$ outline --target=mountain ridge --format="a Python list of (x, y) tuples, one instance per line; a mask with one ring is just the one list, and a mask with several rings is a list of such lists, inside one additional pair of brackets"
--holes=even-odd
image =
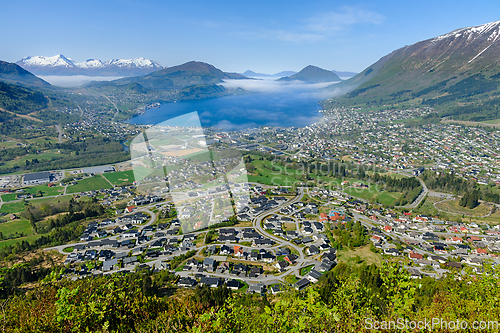
[(482, 25), (457, 29), (442, 35), (399, 48), (380, 59), (357, 75), (339, 84), (330, 86), (330, 89), (342, 88), (350, 92), (342, 96), (327, 101), (326, 105), (334, 106), (345, 105), (359, 105), (363, 106), (384, 105), (390, 105), (409, 102), (418, 105), (435, 106), (449, 111), (446, 115), (455, 114), (450, 110), (459, 106), (481, 103), (488, 99), (500, 97), (500, 83), (497, 79), (500, 72), (500, 58), (496, 55), (500, 54), (500, 20)]
[(140, 57), (131, 59), (115, 59), (104, 61), (97, 59), (89, 59), (83, 62), (76, 62), (60, 54), (52, 57), (36, 56), (30, 56), (19, 60), (16, 64), (36, 75), (55, 75), (68, 76), (77, 75), (100, 76), (134, 76), (147, 74), (160, 69), (164, 68), (159, 62)]
[(37, 77), (30, 72), (24, 69), (16, 64), (0, 60), (0, 81), (12, 84), (19, 84), (32, 87), (39, 87), (37, 88), (46, 87), (52, 86), (47, 82)]
[(313, 83), (334, 82), (338, 82), (343, 81), (336, 74), (331, 71), (320, 68), (312, 65), (308, 65), (296, 74), (286, 77), (282, 77), (276, 81), (292, 81), (297, 80), (302, 81), (306, 83)]

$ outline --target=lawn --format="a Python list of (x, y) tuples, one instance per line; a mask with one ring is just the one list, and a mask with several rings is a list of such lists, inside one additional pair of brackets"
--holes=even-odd
[(133, 170), (129, 170), (127, 171), (123, 171), (108, 173), (104, 174), (103, 177), (104, 177), (108, 180), (114, 185), (119, 186), (123, 185), (121, 184), (133, 183), (134, 179), (134, 172)]
[(89, 191), (93, 190), (106, 189), (112, 188), (112, 187), (102, 176), (98, 175), (90, 178), (83, 179), (78, 181), (76, 185), (72, 185), (67, 187), (67, 193), (76, 193)]
[(32, 235), (33, 233), (32, 229), (28, 220), (22, 219), (18, 219), (16, 220), (10, 221), (2, 223), (0, 223), (0, 231), (5, 237), (9, 237), (16, 234), (16, 232), (20, 234), (22, 233), (27, 236)]
[(305, 267), (304, 267), (300, 269), (300, 275), (303, 276), (304, 276), (310, 272), (315, 266), (316, 265), (310, 265)]

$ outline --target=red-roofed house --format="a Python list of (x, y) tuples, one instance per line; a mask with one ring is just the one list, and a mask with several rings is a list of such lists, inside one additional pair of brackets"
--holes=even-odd
[(129, 206), (125, 208), (125, 212), (127, 213), (131, 213), (136, 207), (137, 206)]
[(416, 253), (412, 251), (410, 251), (409, 254), (409, 258), (412, 259), (420, 260), (423, 259), (423, 255), (418, 253)]

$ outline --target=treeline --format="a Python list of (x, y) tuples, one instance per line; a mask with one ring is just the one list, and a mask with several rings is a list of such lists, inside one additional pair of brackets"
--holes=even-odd
[(445, 192), (449, 192), (458, 195), (467, 196), (467, 199), (463, 199), (466, 201), (471, 197), (473, 192), (475, 192), (474, 196), (479, 200), (496, 203), (500, 203), (500, 193), (491, 191), (491, 188), (486, 187), (480, 188), (475, 180), (469, 180), (447, 173), (442, 173), (438, 174), (430, 171), (426, 171), (422, 174), (422, 178), (429, 189)]
[(345, 247), (351, 249), (351, 250), (357, 247), (360, 247), (368, 244), (368, 233), (365, 227), (358, 221), (355, 222), (349, 221), (344, 224), (340, 223), (339, 222), (337, 226), (332, 232), (335, 237), (331, 246), (339, 250)]
[(479, 205), (479, 199), (480, 193), (477, 189), (473, 191), (465, 193), (465, 195), (460, 199), (459, 204), (460, 206), (465, 207), (471, 209), (473, 209)]
[(82, 206), (78, 206), (82, 210), (78, 211), (71, 211), (71, 205), (68, 213), (62, 214), (57, 217), (44, 222), (44, 226), (40, 226), (38, 223), (34, 222), (34, 218), (30, 215), (28, 217), (35, 232), (44, 233), (38, 238), (30, 242), (24, 240), (13, 245), (4, 246), (0, 248), (0, 260), (8, 260), (15, 259), (17, 255), (30, 251), (36, 250), (48, 246), (56, 246), (78, 239), (81, 235), (85, 228), (82, 224), (81, 221), (91, 217), (97, 217), (102, 215), (106, 212), (100, 204), (93, 202), (87, 202)]
[[(375, 321), (395, 321), (399, 319), (416, 322), (431, 318), (440, 318), (446, 322), (467, 321), (470, 327), (474, 321), (497, 321), (500, 316), (500, 303), (491, 300), (492, 295), (500, 295), (500, 269), (486, 265), (484, 274), (472, 276), (471, 272), (460, 277), (453, 272), (439, 280), (430, 278), (412, 279), (403, 267), (396, 264), (384, 263), (380, 266), (370, 265), (350, 266), (340, 262), (334, 269), (323, 276), (319, 283), (300, 292), (282, 285), (283, 294), (264, 296), (233, 293), (223, 287), (216, 288), (198, 287), (192, 292), (174, 293), (174, 276), (167, 272), (143, 272), (120, 275), (93, 277), (74, 281), (64, 280), (47, 283), (28, 293), (11, 297), (4, 308), (3, 317), (3, 331), (8, 332), (73, 332), (99, 331), (116, 332), (342, 332), (362, 332), (370, 330), (369, 324)], [(497, 331), (499, 327), (492, 327), (481, 331)], [(438, 327), (433, 328), (442, 331), (453, 331)]]
[(389, 192), (399, 192), (403, 195), (393, 204), (396, 206), (402, 206), (411, 203), (419, 196), (422, 191), (422, 186), (420, 182), (417, 178), (413, 177), (406, 178), (398, 178), (385, 175), (380, 176), (377, 172), (371, 178), (372, 182), (384, 184), (385, 188), (384, 189)]
[[(52, 145), (51, 149), (59, 149), (62, 155), (46, 159), (39, 159), (28, 161), (28, 163), (21, 164), (14, 167), (0, 167), (0, 174), (4, 174), (24, 170), (33, 172), (49, 170), (66, 169), (81, 167), (86, 167), (98, 165), (111, 164), (124, 161), (130, 159), (130, 153), (124, 151), (123, 147), (119, 142), (103, 137), (95, 137), (84, 140), (77, 139), (63, 143), (57, 143)], [(3, 159), (7, 159), (7, 156), (12, 156), (14, 153), (10, 148), (7, 154)], [(27, 148), (30, 152), (33, 148)]]

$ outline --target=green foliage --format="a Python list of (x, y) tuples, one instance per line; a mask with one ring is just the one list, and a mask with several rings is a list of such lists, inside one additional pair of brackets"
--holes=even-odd
[(2, 327), (5, 332), (232, 332), (355, 332), (365, 331), (365, 320), (380, 321), (394, 321), (398, 319), (417, 321), (432, 318), (442, 318), (447, 321), (465, 320), (470, 323), (476, 320), (493, 321), (500, 317), (500, 299), (499, 268), (485, 264), (485, 274), (473, 276), (470, 270), (459, 279), (452, 273), (440, 280), (428, 278), (413, 280), (402, 267), (396, 264), (385, 263), (380, 267), (373, 265), (349, 266), (340, 262), (332, 271), (324, 275), (318, 284), (300, 292), (283, 287), (284, 292), (276, 296), (268, 296), (231, 294), (227, 288), (197, 287), (193, 293), (177, 293), (173, 296), (165, 296), (165, 287), (170, 289), (175, 277), (167, 272), (145, 272), (87, 278), (75, 281), (63, 280), (50, 282), (40, 285), (37, 289), (11, 297), (4, 308)]
[(459, 206), (470, 208), (468, 209), (473, 209), (479, 205), (479, 192), (477, 189), (471, 192), (468, 192), (463, 196), (459, 202)]
[(0, 82), (0, 108), (16, 113), (23, 114), (27, 114), (47, 107), (48, 101), (42, 93), (29, 88), (17, 85), (8, 84), (4, 82)]
[(352, 249), (366, 245), (368, 242), (367, 229), (358, 221), (355, 222), (349, 221), (344, 224), (339, 223), (337, 228), (332, 230), (335, 237), (334, 241), (332, 242), (332, 246), (338, 249), (345, 247)]

